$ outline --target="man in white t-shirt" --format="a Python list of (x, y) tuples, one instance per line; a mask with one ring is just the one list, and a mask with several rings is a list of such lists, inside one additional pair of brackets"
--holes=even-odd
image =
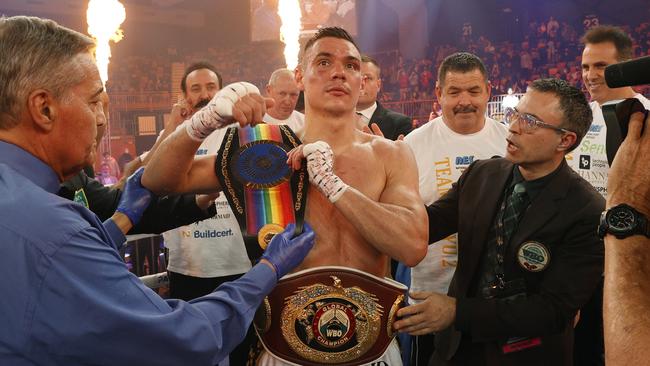
[[(188, 301), (212, 292), (223, 283), (237, 279), (251, 268), (251, 263), (248, 257), (239, 225), (224, 195), (222, 194), (215, 200), (216, 216), (163, 233), (164, 242), (169, 251), (169, 260), (167, 268), (170, 284), (170, 297)], [(185, 107), (180, 116), (186, 119), (207, 104), (222, 87), (222, 79), (214, 66), (205, 62), (191, 64), (187, 69), (181, 81), (181, 89), (184, 97)], [(216, 155), (227, 129), (220, 129), (206, 138), (196, 152), (196, 156)], [(245, 340), (228, 356), (231, 365), (245, 364), (248, 354), (248, 349), (255, 336), (250, 329)]]
[[(170, 282), (170, 296), (188, 301), (211, 292), (221, 283), (232, 280), (244, 273), (252, 267), (248, 258), (239, 226), (225, 198), (222, 194), (215, 202), (217, 215), (209, 219), (163, 233), (169, 253), (168, 271)], [(181, 88), (188, 109), (183, 117), (187, 117), (207, 104), (221, 87), (221, 78), (213, 65), (203, 62), (190, 65), (186, 70), (181, 82)], [(209, 136), (197, 151), (196, 155), (216, 154), (225, 133), (225, 129)]]
[[(435, 93), (442, 108), (442, 116), (436, 118), (410, 133), (404, 140), (413, 150), (418, 168), (420, 194), (425, 204), (429, 205), (447, 192), (465, 169), (475, 160), (486, 159), (496, 155), (504, 156), (506, 147), (507, 126), (485, 115), (491, 88), (484, 65), (478, 57), (470, 53), (460, 52), (448, 56), (440, 65)], [(457, 261), (457, 235), (455, 234), (429, 245), (427, 255), (423, 261), (411, 269), (410, 284), (410, 291), (446, 293), (455, 270)], [(426, 365), (433, 351), (433, 335), (414, 337), (409, 357), (411, 365)]]
[(300, 138), (304, 125), (304, 114), (295, 110), (300, 91), (296, 82), (293, 71), (283, 68), (274, 70), (266, 87), (267, 96), (274, 99), (275, 103), (272, 107), (268, 109), (263, 119), (267, 123), (276, 125), (283, 124), (288, 125)]
[[(643, 103), (646, 109), (650, 109), (650, 101), (640, 94), (636, 93), (631, 87), (609, 88), (606, 83), (604, 73), (605, 68), (609, 65), (631, 59), (633, 55), (633, 41), (622, 29), (611, 26), (597, 26), (589, 29), (581, 40), (584, 45), (581, 62), (582, 66), (582, 76), (585, 86), (591, 97), (590, 106), (592, 110), (593, 120), (589, 130), (578, 147), (571, 153), (566, 156), (568, 164), (581, 176), (591, 184), (606, 198), (609, 167), (606, 150), (606, 140), (607, 130), (602, 111), (602, 105), (608, 102), (630, 98), (637, 98)], [(592, 299), (581, 311), (581, 318), (575, 330), (574, 363), (582, 365), (604, 365), (604, 350), (602, 322), (602, 288), (601, 286)]]

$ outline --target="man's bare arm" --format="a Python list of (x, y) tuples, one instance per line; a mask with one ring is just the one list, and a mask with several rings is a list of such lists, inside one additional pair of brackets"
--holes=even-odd
[[(162, 143), (164, 141), (188, 118), (192, 116), (194, 112), (184, 103), (178, 103), (173, 106), (169, 120), (166, 123), (162, 132), (154, 144), (144, 158), (138, 157), (139, 164), (134, 164), (131, 168), (132, 172), (141, 166), (146, 166), (151, 161), (153, 157), (157, 155), (158, 149)], [(154, 179), (154, 182), (158, 182), (156, 172), (151, 171), (147, 179)], [(125, 180), (124, 176), (117, 185), (122, 185)], [(160, 190), (160, 194), (166, 194), (164, 190)], [(219, 188), (215, 186), (211, 186), (212, 190)], [(155, 188), (158, 188), (155, 183), (151, 185)], [(168, 153), (163, 153), (166, 157)]]
[(184, 128), (179, 128), (162, 142), (146, 167), (142, 182), (144, 186), (158, 195), (165, 195), (175, 193), (214, 193), (221, 190), (219, 183), (214, 172), (215, 156), (207, 156), (194, 159), (196, 151), (202, 142), (191, 139)]
[(604, 312), (604, 328), (606, 361), (607, 365), (631, 365), (642, 364), (650, 360), (650, 350), (648, 346), (650, 339), (650, 274), (647, 269), (650, 261), (650, 239), (638, 235), (622, 239), (617, 239), (609, 234), (605, 239), (606, 258), (605, 263)]
[[(608, 365), (633, 365), (646, 363), (650, 356), (650, 349), (647, 345), (650, 341), (650, 272), (647, 267), (650, 260), (650, 238), (638, 234), (621, 240), (611, 235), (606, 235), (605, 240), (604, 328), (606, 359)], [(650, 116), (644, 121), (641, 113), (636, 113), (630, 120), (628, 135), (618, 151), (609, 174), (607, 208), (625, 202), (650, 218), (650, 170), (647, 165), (650, 160)]]
[(169, 118), (164, 127), (162, 132), (143, 160), (142, 161), (142, 165), (147, 165), (155, 153), (162, 142), (178, 128), (184, 121), (192, 116), (196, 112), (189, 107), (185, 101), (183, 101), (173, 105)]
[(417, 170), (414, 158), (411, 151), (405, 143), (399, 142), (390, 142), (389, 153), (383, 161), (386, 165), (387, 177), (386, 186), (380, 197), (378, 202), (371, 199), (352, 187), (348, 188), (334, 204), (337, 208), (357, 229), (366, 240), (380, 251), (397, 260), (409, 266), (414, 266), (420, 262), (426, 254), (428, 242), (428, 231), (426, 211), (419, 195)]
[(204, 138), (216, 129), (222, 128), (234, 122), (244, 125), (260, 123), (266, 110), (266, 106), (272, 106), (273, 100), (269, 98), (262, 98), (257, 88), (247, 83), (235, 83), (227, 86), (217, 93), (211, 102), (205, 108), (193, 115), (191, 119), (186, 121), (167, 138), (163, 141), (147, 166), (141, 183), (157, 195), (164, 195), (174, 193), (214, 193), (220, 190), (219, 184), (214, 172), (215, 156), (194, 159), (195, 153)]

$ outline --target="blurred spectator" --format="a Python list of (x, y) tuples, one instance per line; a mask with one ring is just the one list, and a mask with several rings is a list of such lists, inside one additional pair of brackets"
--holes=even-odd
[(107, 171), (111, 174), (109, 175), (119, 179), (120, 175), (120, 168), (118, 163), (115, 158), (111, 156), (108, 152), (104, 151), (102, 161), (102, 165), (101, 169), (103, 170), (104, 166), (106, 166), (109, 170)]
[(124, 166), (128, 163), (133, 160), (133, 156), (131, 154), (129, 150), (129, 148), (125, 148), (124, 152), (120, 156), (118, 159), (118, 163), (120, 171), (124, 173)]
[(255, 41), (279, 39), (281, 20), (278, 14), (278, 0), (263, 0), (261, 5), (255, 9), (252, 24), (252, 40)]
[(551, 16), (548, 22), (546, 27), (549, 37), (554, 38), (556, 37), (560, 27), (559, 23), (555, 20), (553, 16)]
[(118, 178), (114, 175), (111, 173), (111, 169), (109, 165), (104, 163), (102, 163), (99, 174), (97, 174), (96, 178), (104, 185), (112, 185), (117, 183), (118, 182)]

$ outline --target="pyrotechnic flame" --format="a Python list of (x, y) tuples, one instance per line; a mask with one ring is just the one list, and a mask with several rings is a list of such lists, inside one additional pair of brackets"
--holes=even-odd
[(279, 0), (278, 15), (280, 16), (282, 23), (280, 30), (281, 41), (285, 43), (284, 55), (287, 68), (293, 70), (297, 66), (300, 47), (299, 42), (301, 27), (301, 12), (300, 5), (298, 0)]
[(102, 81), (105, 84), (108, 79), (108, 66), (111, 53), (109, 41), (118, 42), (123, 38), (123, 31), (119, 28), (126, 18), (126, 12), (123, 4), (116, 0), (90, 0), (88, 4), (87, 15), (88, 29), (88, 33), (96, 39), (96, 44), (95, 57)]

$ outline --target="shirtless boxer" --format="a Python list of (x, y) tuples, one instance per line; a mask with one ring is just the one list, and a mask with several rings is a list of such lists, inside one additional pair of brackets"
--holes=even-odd
[[(427, 243), (427, 218), (418, 193), (417, 171), (413, 155), (407, 145), (400, 141), (394, 142), (361, 132), (355, 128), (356, 115), (355, 110), (362, 80), (360, 70), (361, 58), (359, 50), (347, 33), (339, 28), (323, 28), (305, 46), (302, 62), (296, 72), (296, 79), (305, 96), (305, 127), (302, 147), (290, 153), (290, 163), (295, 167), (303, 157), (307, 157), (310, 182), (306, 219), (316, 232), (315, 246), (297, 270), (321, 266), (344, 266), (360, 270), (382, 278), (389, 274), (389, 256), (412, 267), (426, 255)], [(152, 159), (143, 176), (143, 185), (157, 194), (177, 192), (208, 192), (220, 187), (214, 173), (214, 155), (193, 162), (194, 153), (203, 138), (213, 130), (227, 125), (234, 119), (243, 125), (260, 123), (265, 110), (264, 101), (255, 87), (247, 83), (236, 83), (221, 90), (206, 108), (195, 115), (160, 145), (160, 153)], [(400, 364), (398, 350), (396, 357), (390, 357), (391, 365)], [(230, 111), (234, 103), (237, 111), (234, 116)]]

